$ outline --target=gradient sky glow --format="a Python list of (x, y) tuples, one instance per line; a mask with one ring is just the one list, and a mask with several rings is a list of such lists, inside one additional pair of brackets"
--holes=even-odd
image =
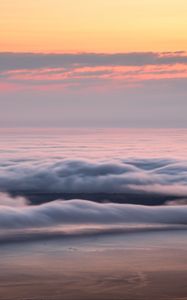
[(187, 105), (187, 0), (116, 0), (97, 0), (93, 1), (85, 0), (0, 0), (0, 101), (0, 126), (38, 126), (42, 127), (55, 126), (67, 126), (136, 127), (187, 127), (186, 115)]
[(52, 52), (75, 52), (79, 51), (90, 52), (118, 52), (141, 51), (166, 51), (187, 50), (187, 4), (186, 0), (119, 0), (97, 0), (93, 1), (89, 0), (24, 0), (0, 0), (0, 24), (1, 30), (0, 34), (1, 46), (1, 51)]

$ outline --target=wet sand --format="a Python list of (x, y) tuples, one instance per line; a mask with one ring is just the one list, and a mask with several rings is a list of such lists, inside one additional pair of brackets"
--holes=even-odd
[(40, 300), (44, 299), (55, 300), (115, 300), (170, 299), (183, 300), (187, 299), (187, 231), (173, 231), (169, 232), (148, 232), (148, 233), (105, 235), (80, 237), (72, 237), (65, 239), (61, 238), (51, 240), (22, 243), (12, 243), (1, 245), (0, 252), (0, 299), (3, 300)]

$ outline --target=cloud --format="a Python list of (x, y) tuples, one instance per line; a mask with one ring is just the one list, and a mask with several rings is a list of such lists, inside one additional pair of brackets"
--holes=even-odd
[[(102, 204), (92, 202), (85, 200), (75, 199), (77, 200), (63, 201), (59, 200), (37, 206), (30, 206), (25, 203), (22, 207), (10, 206), (9, 204), (0, 206), (0, 229), (31, 229), (43, 227), (51, 227), (59, 225), (65, 226), (66, 225), (82, 225), (86, 226), (91, 225), (107, 225), (112, 226), (116, 225), (141, 224), (148, 225), (152, 224), (173, 225), (187, 225), (187, 206), (169, 206), (155, 207), (137, 206), (125, 204), (116, 204), (112, 203)], [(16, 199), (12, 199), (13, 202)]]
[(56, 85), (65, 88), (84, 88), (88, 86), (108, 86), (112, 85), (115, 89), (115, 83), (126, 85), (127, 87), (134, 86), (139, 82), (143, 82), (152, 80), (177, 79), (187, 79), (187, 54), (184, 52), (170, 52), (166, 53), (146, 52), (139, 52), (137, 53), (120, 53), (116, 54), (96, 53), (59, 54), (27, 53), (0, 53), (0, 73), (1, 89), (3, 89), (9, 84), (7, 88), (8, 89), (15, 84), (24, 88), (35, 85), (35, 88), (49, 87)]
[(57, 199), (58, 194), (69, 194), (71, 199), (73, 194), (81, 194), (84, 199), (86, 194), (90, 194), (93, 198), (95, 194), (113, 194), (113, 201), (115, 201), (115, 194), (124, 194), (124, 201), (129, 195), (131, 200), (141, 195), (142, 201), (146, 199), (148, 204), (154, 204), (154, 197), (147, 200), (146, 195), (158, 196), (183, 197), (187, 196), (187, 165), (186, 161), (163, 159), (132, 159), (109, 161), (93, 161), (85, 160), (58, 159), (54, 160), (49, 160), (11, 161), (1, 160), (0, 183), (0, 191), (22, 195), (46, 194), (51, 195), (52, 199)]
[(137, 66), (154, 65), (177, 64), (187, 64), (187, 54), (182, 52), (170, 52), (166, 53), (146, 52), (119, 53), (115, 54), (97, 53), (87, 53), (67, 54), (69, 53), (62, 54), (26, 53), (13, 53), (0, 53), (0, 71), (17, 70), (30, 69), (53, 68), (68, 68), (84, 66), (86, 67), (91, 66), (91, 67), (98, 66)]
[(10, 196), (9, 195), (4, 193), (0, 193), (0, 210), (3, 206), (8, 207), (6, 206), (11, 207), (13, 207), (20, 208), (28, 204), (29, 202), (23, 197), (16, 197), (14, 198)]
[(171, 206), (177, 205), (175, 206), (183, 205), (181, 206), (187, 205), (187, 199), (178, 199), (174, 201), (168, 201), (164, 204), (167, 205), (173, 205)]

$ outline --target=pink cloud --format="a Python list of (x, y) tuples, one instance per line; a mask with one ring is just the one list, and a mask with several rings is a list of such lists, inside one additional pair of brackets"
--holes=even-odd
[[(42, 90), (55, 89), (95, 89), (100, 90), (111, 87), (116, 88), (122, 85), (128, 88), (142, 86), (149, 80), (156, 81), (170, 79), (183, 79), (187, 78), (187, 56), (185, 52), (166, 53), (127, 53), (117, 55), (95, 54), (74, 54), (48, 55), (20, 54), (0, 54), (0, 59), (2, 58), (3, 67), (0, 70), (0, 91), (20, 89)], [(20, 60), (23, 55), (24, 60)]]

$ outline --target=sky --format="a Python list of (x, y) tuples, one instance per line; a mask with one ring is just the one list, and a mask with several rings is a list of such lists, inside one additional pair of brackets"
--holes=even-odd
[(187, 0), (97, 0), (93, 1), (89, 0), (1, 0), (0, 7), (0, 127), (187, 127), (186, 113), (187, 106)]

